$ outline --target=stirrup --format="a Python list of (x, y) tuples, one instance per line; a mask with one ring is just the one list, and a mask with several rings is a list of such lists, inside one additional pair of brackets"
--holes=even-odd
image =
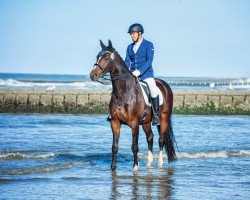
[(107, 118), (107, 121), (111, 121), (112, 117), (111, 119), (111, 115), (110, 114)]
[(156, 115), (154, 115), (152, 119), (152, 124), (153, 126), (157, 126), (160, 125), (160, 120), (158, 116)]

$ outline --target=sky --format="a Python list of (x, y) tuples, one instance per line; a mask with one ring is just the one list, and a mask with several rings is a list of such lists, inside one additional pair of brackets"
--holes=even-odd
[(156, 76), (193, 77), (231, 77), (246, 78), (250, 77), (250, 0), (138, 0), (134, 1), (130, 0), (107, 0), (103, 1), (99, 0), (0, 0), (0, 73), (31, 73), (54, 74), (89, 74), (95, 62), (96, 55), (100, 50), (99, 38), (107, 44), (109, 38), (120, 55), (125, 59), (126, 48), (132, 41), (127, 31), (130, 25), (134, 23), (141, 23), (145, 31), (143, 37), (153, 43), (155, 51), (153, 66)]

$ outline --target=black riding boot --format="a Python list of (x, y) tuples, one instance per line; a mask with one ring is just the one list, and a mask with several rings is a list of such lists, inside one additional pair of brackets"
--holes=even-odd
[(152, 125), (160, 125), (159, 112), (159, 94), (156, 98), (152, 98), (152, 108), (153, 112)]

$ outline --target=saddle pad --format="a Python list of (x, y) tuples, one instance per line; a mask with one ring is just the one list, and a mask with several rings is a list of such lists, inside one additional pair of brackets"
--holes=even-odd
[[(139, 81), (140, 85), (143, 95), (146, 105), (151, 106), (151, 101), (149, 99), (149, 89), (147, 85), (148, 84), (146, 84), (143, 82)], [(158, 87), (157, 88), (157, 92), (159, 96), (159, 104), (162, 105), (163, 103), (163, 97), (162, 93)]]

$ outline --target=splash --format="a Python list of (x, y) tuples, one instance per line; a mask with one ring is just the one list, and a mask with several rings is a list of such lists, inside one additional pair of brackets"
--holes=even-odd
[[(177, 153), (177, 158), (180, 159), (210, 159), (219, 158), (238, 157), (250, 157), (250, 150), (229, 151), (222, 150), (219, 150), (217, 151), (198, 152), (181, 152)], [(140, 157), (145, 160), (147, 160), (147, 155), (145, 154), (141, 154)], [(159, 157), (158, 153), (154, 153), (154, 160), (159, 158)], [(163, 157), (165, 161), (167, 158), (167, 156), (164, 152)]]
[(241, 89), (250, 89), (250, 78), (248, 78), (244, 80), (244, 79), (235, 80), (230, 82), (228, 86), (228, 87), (230, 90)]

